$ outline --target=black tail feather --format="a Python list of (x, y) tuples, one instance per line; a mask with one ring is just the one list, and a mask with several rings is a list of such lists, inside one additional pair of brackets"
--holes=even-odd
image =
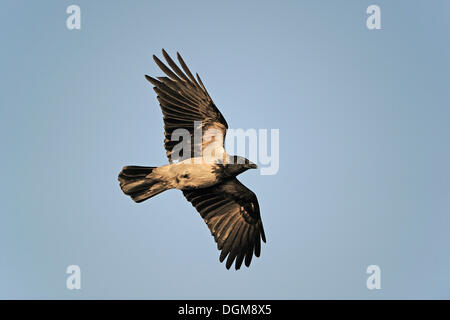
[(122, 177), (134, 178), (138, 178), (138, 177), (142, 178), (150, 174), (157, 167), (153, 167), (133, 166), (125, 166), (127, 167), (123, 167), (123, 168), (119, 175), (119, 180)]
[(123, 192), (128, 195), (136, 202), (141, 202), (162, 192), (166, 190), (166, 182), (155, 179), (151, 176), (152, 171), (157, 167), (125, 166), (122, 170), (119, 175), (118, 179), (120, 183), (120, 186)]

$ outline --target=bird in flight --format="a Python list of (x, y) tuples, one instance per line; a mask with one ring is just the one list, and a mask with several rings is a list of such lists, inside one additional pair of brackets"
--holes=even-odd
[[(164, 144), (169, 164), (158, 167), (124, 166), (118, 177), (122, 191), (138, 203), (148, 199), (164, 191), (175, 188), (181, 190), (188, 201), (194, 206), (206, 223), (221, 252), (219, 260), (223, 262), (227, 257), (226, 266), (228, 270), (235, 261), (235, 269), (239, 270), (243, 262), (249, 268), (253, 255), (259, 258), (261, 249), (261, 239), (266, 242), (257, 196), (235, 177), (248, 169), (258, 168), (255, 164), (243, 157), (228, 155), (223, 147), (228, 124), (214, 103), (198, 75), (195, 78), (178, 52), (177, 57), (183, 72), (163, 48), (162, 53), (170, 68), (153, 54), (153, 60), (167, 76), (154, 78), (146, 75), (146, 79), (153, 85), (163, 114), (165, 137)], [(180, 143), (180, 132), (184, 138)]]

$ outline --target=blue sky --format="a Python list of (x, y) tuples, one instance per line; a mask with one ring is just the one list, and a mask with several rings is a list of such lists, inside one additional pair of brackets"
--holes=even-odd
[[(449, 30), (449, 1), (418, 2), (404, 1), (242, 1), (134, 1), (132, 5), (124, 1), (4, 1), (0, 15), (2, 88), (0, 116), (1, 163), (2, 167), (0, 234), (0, 298), (86, 299), (101, 298), (173, 299), (270, 298), (274, 299), (333, 298), (339, 299), (450, 298), (450, 185)], [(152, 59), (153, 54), (161, 55), (161, 47), (173, 55), (178, 50), (193, 71), (198, 72), (231, 128), (280, 129), (280, 171), (274, 176), (261, 176), (256, 170), (244, 173), (240, 180), (257, 194), (268, 241), (249, 269), (227, 271), (218, 261), (219, 252), (204, 222), (179, 191), (172, 190), (138, 205), (122, 194), (116, 178), (123, 165), (165, 165), (162, 116), (154, 94), (143, 74), (162, 75)], [(82, 290), (66, 290), (66, 266), (74, 264), (81, 266)], [(382, 30), (366, 29), (366, 8), (373, 3), (380, 5)], [(81, 7), (81, 30), (66, 29), (66, 8), (73, 3)], [(366, 289), (366, 267), (373, 264), (381, 266), (381, 290)]]

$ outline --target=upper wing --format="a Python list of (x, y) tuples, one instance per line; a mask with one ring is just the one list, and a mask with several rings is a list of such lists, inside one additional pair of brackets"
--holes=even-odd
[[(162, 110), (163, 114), (165, 133), (165, 138), (164, 142), (167, 156), (171, 162), (174, 160), (183, 160), (194, 156), (195, 153), (203, 152), (208, 145), (212, 143), (216, 144), (210, 147), (219, 149), (224, 153), (224, 143), (226, 132), (228, 126), (224, 118), (210, 97), (198, 74), (197, 75), (198, 83), (178, 52), (177, 57), (184, 73), (163, 49), (162, 52), (166, 61), (172, 70), (155, 56), (153, 56), (156, 63), (167, 76), (154, 79), (146, 74), (146, 79), (152, 83)], [(190, 136), (188, 148), (191, 154), (183, 154), (182, 150), (173, 150), (180, 141), (172, 138), (172, 133), (177, 129), (184, 129), (188, 131)], [(194, 139), (194, 131), (201, 128), (202, 132), (202, 139)], [(194, 121), (201, 121), (201, 126), (194, 128)], [(215, 137), (211, 137), (211, 132), (216, 132)], [(210, 130), (207, 138), (206, 135), (208, 130)], [(179, 154), (171, 154), (175, 151)]]
[(235, 178), (233, 178), (211, 187), (191, 190), (186, 190), (182, 192), (197, 210), (207, 224), (218, 246), (218, 250), (222, 250), (220, 257), (220, 263), (228, 256), (226, 264), (228, 270), (236, 259), (235, 267), (237, 271), (240, 267), (245, 257), (245, 264), (248, 268), (252, 259), (253, 253), (258, 257), (260, 256), (261, 243), (261, 239), (266, 242), (265, 235), (260, 215), (259, 207), (256, 195)]

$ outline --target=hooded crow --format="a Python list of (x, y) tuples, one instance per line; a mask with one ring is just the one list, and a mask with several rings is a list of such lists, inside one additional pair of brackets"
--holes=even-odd
[[(165, 134), (164, 144), (169, 164), (157, 167), (125, 166), (119, 174), (120, 186), (123, 192), (139, 203), (169, 189), (179, 189), (200, 214), (210, 230), (221, 253), (219, 259), (222, 263), (227, 257), (226, 266), (228, 270), (235, 261), (235, 270), (239, 269), (244, 261), (248, 268), (254, 255), (259, 258), (261, 249), (261, 239), (266, 242), (257, 196), (235, 177), (248, 169), (258, 168), (256, 165), (243, 157), (228, 155), (223, 147), (228, 124), (214, 103), (198, 75), (195, 78), (178, 52), (177, 57), (182, 70), (163, 49), (162, 53), (170, 68), (155, 56), (153, 56), (154, 61), (166, 75), (156, 79), (146, 75), (146, 79), (153, 85), (163, 114)], [(185, 134), (186, 139), (180, 143), (180, 132)]]

